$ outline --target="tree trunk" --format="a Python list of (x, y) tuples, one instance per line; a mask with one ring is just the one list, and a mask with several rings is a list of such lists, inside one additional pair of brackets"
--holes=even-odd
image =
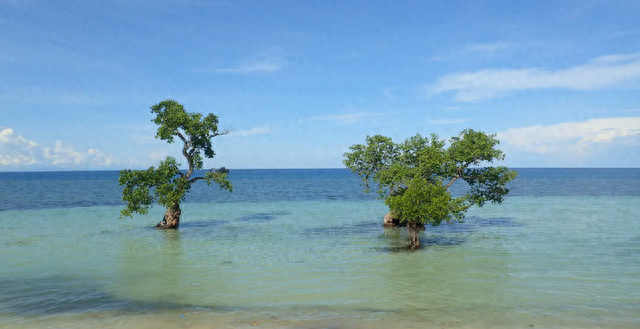
[(179, 224), (181, 213), (180, 205), (178, 204), (168, 208), (162, 221), (156, 225), (156, 228), (165, 229), (177, 229)]
[(394, 227), (398, 225), (399, 223), (398, 219), (393, 217), (392, 213), (390, 212), (389, 212), (384, 216), (383, 221), (383, 227)]
[(409, 244), (408, 249), (415, 250), (420, 248), (419, 233), (419, 232), (425, 228), (421, 225), (416, 222), (407, 222), (407, 227), (409, 235)]

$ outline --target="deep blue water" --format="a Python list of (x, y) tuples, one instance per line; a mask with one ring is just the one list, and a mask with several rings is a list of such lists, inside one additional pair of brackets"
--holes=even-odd
[[(221, 191), (216, 187), (209, 187), (204, 183), (195, 184), (187, 198), (185, 203), (203, 203), (303, 201), (327, 201), (331, 200), (354, 201), (371, 200), (377, 198), (377, 193), (363, 194), (360, 178), (346, 169), (265, 169), (263, 170), (231, 170), (230, 179), (235, 187), (232, 193)], [(118, 185), (118, 171), (71, 171), (69, 172), (0, 172), (0, 211), (9, 210), (85, 207), (122, 204), (121, 197), (122, 187)], [(640, 196), (640, 169), (540, 168), (514, 169), (520, 174), (510, 185), (511, 191), (509, 196)], [(464, 184), (456, 184), (458, 188), (462, 188)]]

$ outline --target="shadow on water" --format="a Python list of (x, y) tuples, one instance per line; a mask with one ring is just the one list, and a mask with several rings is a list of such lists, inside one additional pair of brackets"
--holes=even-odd
[[(480, 230), (485, 230), (492, 227), (519, 227), (524, 225), (508, 217), (484, 218), (471, 216), (466, 218), (464, 222), (454, 223), (446, 223), (435, 227), (427, 226), (425, 232), (420, 234), (420, 242), (422, 250), (435, 247), (453, 247), (466, 244), (470, 234), (476, 233)], [(388, 246), (373, 248), (384, 252), (407, 252), (416, 251), (407, 249), (408, 240), (406, 228), (398, 227), (400, 228), (385, 228), (383, 233), (379, 235), (380, 238), (388, 240), (389, 244)]]
[(523, 224), (514, 220), (513, 218), (505, 217), (489, 218), (471, 217), (466, 221), (471, 221), (476, 222), (477, 226), (486, 227), (519, 227), (523, 226)]
[[(209, 305), (198, 305), (180, 302), (177, 298), (183, 272), (181, 268), (185, 258), (182, 237), (183, 233), (179, 230), (159, 230), (155, 229), (160, 243), (147, 243), (150, 241), (139, 237), (128, 238), (120, 246), (119, 260), (107, 277), (96, 277), (79, 274), (55, 275), (38, 274), (21, 277), (0, 277), (0, 313), (18, 316), (115, 311), (125, 314), (159, 312), (175, 310), (187, 310), (232, 311), (243, 310), (239, 307), (221, 307)], [(116, 284), (117, 289), (110, 288), (109, 282)]]
[(365, 221), (353, 223), (337, 226), (323, 227), (319, 227), (309, 228), (304, 231), (304, 234), (310, 236), (330, 236), (334, 237), (339, 236), (351, 237), (354, 235), (360, 235), (369, 234), (373, 232), (377, 229), (382, 229), (382, 225), (378, 222)]
[(292, 213), (288, 212), (272, 212), (268, 213), (261, 213), (251, 214), (245, 215), (236, 219), (236, 220), (244, 222), (266, 222), (274, 220), (280, 217), (281, 216), (289, 215)]
[[(187, 311), (204, 311), (221, 313), (246, 312), (256, 312), (265, 311), (269, 307), (200, 305), (175, 302), (168, 298), (149, 301), (130, 299), (115, 296), (100, 288), (98, 284), (87, 277), (69, 276), (41, 276), (28, 278), (0, 278), (0, 314), (8, 314), (14, 316), (31, 316), (92, 313), (97, 312), (116, 312), (122, 314), (143, 314), (172, 311), (181, 313)], [(371, 308), (363, 308), (356, 311), (371, 313), (396, 313), (398, 310), (387, 310)], [(312, 305), (296, 305), (293, 309), (305, 312), (312, 308), (316, 310), (323, 310), (322, 306)], [(326, 311), (332, 311), (331, 307)]]
[[(400, 252), (414, 252), (419, 250), (411, 250), (407, 248), (408, 244), (408, 237), (406, 231), (402, 228), (386, 228), (384, 233), (380, 235), (380, 238), (387, 240), (389, 244), (386, 246), (374, 247), (373, 249), (378, 251), (395, 253)], [(425, 236), (421, 236), (420, 239), (421, 250), (437, 247), (453, 247), (465, 244), (468, 238), (464, 235), (452, 235), (432, 234), (428, 234)]]
[(141, 313), (155, 311), (190, 309), (217, 310), (225, 311), (225, 308), (208, 306), (184, 304), (161, 300), (155, 301), (141, 301), (115, 297), (100, 289), (86, 278), (56, 276), (43, 276), (45, 277), (5, 279), (0, 279), (0, 313), (10, 313), (18, 316), (33, 315), (44, 315), (66, 313), (76, 313), (106, 311), (118, 311), (126, 313)]
[(190, 229), (194, 228), (198, 229), (209, 228), (215, 228), (225, 224), (229, 222), (225, 220), (198, 220), (196, 221), (185, 221), (180, 223), (180, 229)]

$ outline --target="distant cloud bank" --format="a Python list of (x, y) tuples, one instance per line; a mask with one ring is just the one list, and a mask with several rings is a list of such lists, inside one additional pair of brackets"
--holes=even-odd
[(29, 140), (20, 135), (16, 135), (12, 128), (6, 128), (0, 131), (0, 166), (18, 166), (49, 165), (54, 166), (63, 165), (104, 166), (115, 165), (119, 163), (110, 155), (105, 154), (97, 149), (89, 149), (86, 151), (76, 151), (73, 147), (66, 145), (61, 141), (56, 141), (52, 147), (46, 147), (34, 141)]
[(606, 143), (628, 143), (630, 137), (640, 137), (640, 117), (620, 117), (614, 118), (593, 119), (580, 122), (569, 122), (551, 125), (539, 125), (526, 127), (514, 128), (498, 133), (498, 139), (509, 148), (534, 153), (552, 155), (575, 156), (588, 155), (591, 147), (597, 144)]

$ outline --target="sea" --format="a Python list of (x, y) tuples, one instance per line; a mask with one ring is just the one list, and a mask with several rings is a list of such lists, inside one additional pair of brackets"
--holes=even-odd
[(408, 252), (406, 229), (382, 227), (382, 218), (389, 209), (376, 194), (364, 194), (360, 178), (345, 169), (230, 170), (234, 191), (229, 193), (200, 182), (193, 187), (184, 204), (179, 230), (157, 230), (152, 227), (162, 219), (164, 209), (153, 206), (148, 215), (119, 219), (123, 206), (117, 171), (55, 172), (0, 172), (0, 328), (459, 328), (640, 328), (640, 169), (525, 169), (520, 169), (503, 204), (470, 209), (464, 222), (428, 227), (421, 235), (422, 250)]

